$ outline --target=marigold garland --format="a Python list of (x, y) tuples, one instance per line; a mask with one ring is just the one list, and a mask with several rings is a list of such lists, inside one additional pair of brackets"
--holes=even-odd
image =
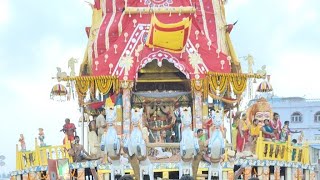
[(232, 88), (233, 86), (234, 93), (238, 95), (242, 94), (242, 92), (246, 89), (247, 81), (247, 77), (244, 77), (239, 76), (235, 77), (231, 77), (229, 78), (231, 82)]
[(113, 91), (119, 92), (118, 91), (120, 86), (119, 85), (119, 81), (117, 77), (113, 76), (80, 76), (78, 77), (69, 77), (62, 79), (65, 81), (75, 81), (76, 90), (79, 95), (81, 96), (85, 96), (88, 90), (91, 89), (91, 90), (97, 88), (101, 93), (105, 94), (108, 93), (113, 87)]
[(233, 92), (237, 95), (241, 95), (245, 90), (247, 86), (247, 79), (250, 78), (263, 78), (262, 76), (254, 74), (250, 74), (228, 73), (224, 73), (208, 72), (205, 78), (196, 80), (191, 80), (191, 87), (193, 91), (202, 91), (205, 98), (206, 97), (211, 93), (214, 92), (214, 95), (215, 94), (217, 90), (221, 92), (223, 92), (227, 90), (229, 91), (232, 86)]

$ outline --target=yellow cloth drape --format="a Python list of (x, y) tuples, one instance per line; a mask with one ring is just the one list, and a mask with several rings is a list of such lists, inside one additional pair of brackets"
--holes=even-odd
[[(190, 27), (192, 24), (192, 20), (189, 18), (183, 18), (182, 21), (176, 23), (166, 24), (159, 21), (155, 15), (153, 15), (151, 19), (151, 26), (148, 35), (147, 39), (146, 44), (149, 48), (159, 47), (163, 48), (168, 51), (177, 53), (182, 51), (185, 45), (187, 37), (189, 36)], [(187, 32), (184, 31), (187, 30)]]

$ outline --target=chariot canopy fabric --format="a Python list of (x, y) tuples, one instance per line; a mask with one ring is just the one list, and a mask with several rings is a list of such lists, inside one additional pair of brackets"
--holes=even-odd
[(190, 30), (190, 26), (192, 22), (191, 18), (184, 18), (179, 22), (170, 24), (166, 24), (161, 22), (157, 19), (156, 15), (153, 15), (151, 19), (151, 30), (149, 31), (147, 40), (146, 45), (150, 48), (159, 47), (171, 52), (175, 52), (178, 53), (182, 51), (183, 51), (184, 47), (186, 44), (189, 34)]

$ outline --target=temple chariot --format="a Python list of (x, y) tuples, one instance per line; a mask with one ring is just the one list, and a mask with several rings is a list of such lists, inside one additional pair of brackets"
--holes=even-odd
[[(71, 173), (72, 177), (87, 178), (85, 169), (90, 169), (89, 175), (99, 179), (116, 179), (125, 174), (131, 174), (137, 179), (149, 178), (178, 179), (185, 175), (189, 175), (199, 179), (234, 179), (242, 168), (241, 177), (245, 179), (255, 176), (261, 179), (279, 179), (285, 175), (285, 179), (315, 179), (315, 167), (309, 164), (308, 146), (304, 144), (298, 147), (292, 147), (290, 139), (284, 142), (265, 141), (261, 131), (258, 135), (254, 146), (240, 151), (234, 146), (237, 137), (231, 134), (238, 131), (230, 125), (241, 118), (249, 126), (257, 117), (261, 121), (267, 118), (272, 119), (273, 113), (267, 102), (262, 98), (246, 110), (246, 117), (237, 112), (243, 96), (253, 79), (262, 79), (261, 89), (266, 91), (268, 85), (265, 72), (253, 72), (243, 73), (240, 63), (232, 44), (230, 37), (234, 24), (226, 22), (224, 0), (110, 0), (95, 0), (92, 6), (92, 25), (86, 28), (88, 40), (80, 70), (79, 76), (73, 75), (60, 77), (59, 81), (66, 82), (76, 90), (79, 106), (83, 108), (83, 113), (95, 120), (99, 113), (99, 108), (106, 108), (107, 125), (104, 129), (108, 135), (102, 149), (107, 162), (99, 159), (74, 162), (65, 150), (72, 146), (72, 142), (60, 146), (48, 147), (41, 147), (36, 143), (35, 151), (28, 152), (17, 150), (17, 171), (12, 172), (12, 179), (31, 177), (38, 179), (51, 178), (48, 159), (68, 159), (69, 171), (77, 170), (77, 174)], [(198, 129), (203, 131), (204, 141), (197, 137)], [(53, 151), (56, 155), (52, 156)]]

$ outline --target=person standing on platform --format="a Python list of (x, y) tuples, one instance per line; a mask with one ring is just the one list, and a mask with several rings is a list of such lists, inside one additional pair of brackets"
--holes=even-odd
[[(65, 124), (63, 125), (63, 129), (59, 131), (65, 132), (64, 133), (68, 136), (68, 140), (71, 142), (73, 141), (75, 136), (76, 136), (76, 128), (74, 124), (75, 123), (71, 123), (69, 118), (66, 118), (65, 120)], [(65, 144), (65, 141), (62, 142)]]
[(96, 127), (98, 130), (98, 142), (101, 142), (101, 138), (104, 133), (104, 129), (107, 123), (106, 124), (106, 120), (105, 117), (106, 113), (104, 108), (100, 108), (98, 109), (99, 113), (98, 117), (96, 119)]
[(279, 114), (275, 112), (273, 115), (273, 120), (270, 121), (271, 128), (272, 127), (274, 130), (275, 138), (276, 140), (280, 140), (280, 136), (282, 128), (282, 124), (281, 123)]

